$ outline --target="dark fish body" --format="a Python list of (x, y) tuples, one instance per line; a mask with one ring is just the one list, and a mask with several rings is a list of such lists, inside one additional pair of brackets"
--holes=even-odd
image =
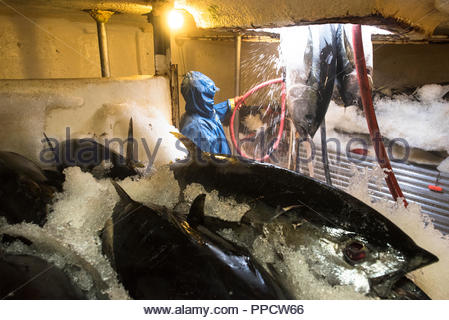
[(41, 225), (45, 222), (47, 211), (46, 205), (50, 202), (55, 190), (43, 172), (34, 162), (16, 153), (4, 151), (0, 151), (0, 216), (4, 216), (10, 224), (25, 222), (35, 223)]
[(73, 285), (67, 275), (59, 268), (42, 259), (32, 256), (24, 255), (0, 254), (0, 299), (31, 300), (77, 300), (86, 298), (80, 289)]
[[(98, 178), (106, 177), (122, 179), (128, 177), (137, 175), (139, 173), (134, 169), (137, 164), (135, 160), (134, 145), (135, 141), (133, 137), (133, 123), (131, 118), (129, 124), (126, 153), (125, 157), (91, 138), (77, 139), (68, 139), (59, 144), (54, 145), (44, 133), (49, 149), (53, 155), (51, 161), (47, 161), (53, 166), (55, 170), (49, 171), (53, 180), (58, 181), (61, 186), (64, 180), (63, 169), (75, 166), (80, 167), (82, 171), (90, 172)], [(111, 168), (103, 168), (106, 162), (111, 164)], [(119, 139), (118, 143), (123, 143)]]
[[(70, 248), (61, 244), (43, 228), (35, 228), (33, 232), (19, 227), (11, 226), (5, 226), (0, 229), (0, 299), (51, 299), (55, 300), (66, 299), (107, 299), (108, 297), (105, 291), (108, 287), (98, 271), (87, 261)], [(59, 261), (56, 266), (55, 261)], [(65, 262), (61, 266), (61, 261)]]
[[(261, 222), (254, 221), (258, 219), (245, 217), (241, 221), (253, 220), (255, 224), (268, 223), (282, 220), (291, 228), (292, 240), (301, 232), (290, 226), (307, 222), (306, 227), (312, 231), (306, 234), (304, 243), (313, 244), (306, 238), (312, 235), (318, 240), (325, 239), (342, 248), (336, 252), (335, 257), (344, 268), (351, 269), (351, 263), (347, 263), (349, 258), (365, 252), (357, 252), (359, 242), (363, 244), (364, 249), (368, 248), (371, 262), (364, 264), (364, 270), (369, 276), (371, 291), (381, 297), (387, 297), (396, 281), (409, 272), (438, 261), (437, 257), (416, 245), (414, 241), (393, 223), (377, 211), (345, 192), (309, 177), (275, 166), (223, 155), (218, 156), (199, 152), (191, 141), (180, 138), (190, 151), (191, 157), (189, 161), (184, 160), (173, 164), (171, 168), (183, 191), (191, 183), (200, 183), (208, 193), (216, 189), (220, 196), (230, 196), (251, 206), (248, 213), (256, 211), (272, 212), (274, 221), (262, 217)], [(375, 257), (388, 256), (394, 257), (395, 267), (387, 268), (384, 272), (370, 273), (370, 263), (375, 263)], [(221, 223), (217, 224), (208, 227), (217, 230)], [(290, 208), (280, 215), (279, 208)]]
[(163, 207), (148, 207), (133, 201), (116, 184), (116, 188), (121, 195), (122, 201), (115, 207), (112, 219), (106, 226), (103, 235), (104, 250), (114, 266), (122, 283), (133, 299), (283, 299), (290, 298), (289, 293), (276, 283), (273, 279), (252, 257), (247, 250), (231, 243), (204, 227), (201, 222), (203, 213), (204, 197), (198, 197), (193, 204), (188, 219), (179, 218)]
[[(358, 83), (357, 75), (354, 58), (354, 51), (351, 42), (352, 37), (347, 32), (343, 26), (339, 25), (337, 29), (337, 59), (336, 82), (336, 86), (340, 96), (345, 106), (357, 105), (361, 107), (360, 89)], [(370, 74), (371, 70), (372, 69), (368, 69)]]
[(111, 168), (106, 170), (105, 176), (113, 178), (123, 179), (127, 177), (136, 175), (137, 173), (134, 168), (132, 168), (126, 158), (118, 153), (106, 147), (102, 144), (92, 139), (73, 139), (62, 142), (56, 153), (57, 155), (55, 161), (57, 168), (60, 173), (66, 168), (76, 166), (80, 167), (82, 171), (91, 172), (102, 166), (104, 161), (110, 162), (112, 166)]

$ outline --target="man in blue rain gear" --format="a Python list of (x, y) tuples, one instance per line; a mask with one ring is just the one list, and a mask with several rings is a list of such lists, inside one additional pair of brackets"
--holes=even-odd
[(227, 101), (214, 105), (214, 99), (215, 93), (219, 90), (211, 79), (199, 72), (195, 71), (190, 71), (185, 76), (181, 85), (181, 91), (186, 103), (186, 113), (183, 119), (181, 133), (192, 141), (203, 151), (218, 154), (225, 154), (230, 155), (231, 151), (227, 141), (221, 121), (224, 119), (227, 113), (233, 110), (240, 97), (229, 99)]

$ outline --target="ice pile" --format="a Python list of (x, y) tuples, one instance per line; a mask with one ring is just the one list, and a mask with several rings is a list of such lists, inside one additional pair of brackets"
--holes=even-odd
[(440, 164), (437, 168), (440, 172), (444, 172), (449, 173), (449, 157), (447, 158), (442, 162)]
[[(449, 152), (449, 102), (442, 99), (445, 93), (449, 90), (449, 86), (431, 85), (427, 85), (417, 90), (416, 95), (419, 99), (418, 101), (412, 96), (401, 95), (390, 98), (383, 98), (375, 100), (375, 109), (380, 128), (382, 135), (391, 140), (398, 138), (405, 139), (410, 147), (417, 148), (428, 151), (441, 151)], [(339, 107), (335, 103), (331, 103), (326, 118), (326, 123), (332, 137), (332, 131), (341, 131), (348, 133), (369, 134), (365, 118), (362, 113), (357, 107), (353, 106), (346, 108)]]
[[(88, 271), (89, 276), (85, 273), (81, 274), (84, 281), (74, 281), (84, 289), (91, 290), (95, 282), (99, 283), (103, 282), (107, 285), (104, 291), (113, 299), (127, 299), (128, 295), (119, 282), (116, 274), (109, 262), (103, 255), (99, 235), (106, 221), (111, 215), (118, 197), (109, 180), (97, 180), (89, 173), (84, 173), (77, 167), (65, 169), (66, 180), (63, 186), (63, 192), (56, 195), (55, 201), (51, 208), (51, 212), (46, 223), (42, 228), (32, 224), (23, 224), (4, 227), (8, 234), (22, 235), (31, 240), (38, 246), (40, 250), (44, 249), (43, 258), (47, 259), (45, 248), (49, 248), (52, 253), (49, 261), (56, 261), (57, 266), (64, 265), (64, 261), (70, 263), (70, 261)], [(81, 277), (70, 271), (67, 273), (76, 278)], [(93, 279), (89, 280), (90, 275)]]
[(179, 201), (180, 189), (178, 183), (174, 178), (173, 174), (170, 170), (169, 166), (165, 165), (160, 167), (150, 175), (139, 180), (136, 180), (132, 178), (128, 178), (120, 182), (119, 183), (124, 190), (129, 194), (132, 199), (138, 202), (149, 205), (152, 204), (156, 204), (160, 206), (164, 206), (170, 209), (173, 209)]
[(240, 221), (244, 214), (252, 208), (248, 204), (244, 203), (240, 203), (236, 201), (233, 197), (223, 197), (219, 196), (218, 191), (214, 190), (208, 193), (202, 185), (197, 183), (189, 184), (184, 191), (184, 198), (190, 205), (196, 197), (201, 194), (206, 194), (205, 207), (205, 215), (216, 217), (226, 221), (233, 221), (237, 222)]

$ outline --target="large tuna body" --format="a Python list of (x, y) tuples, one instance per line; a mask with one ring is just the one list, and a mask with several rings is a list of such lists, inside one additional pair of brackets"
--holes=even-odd
[(47, 205), (51, 199), (55, 190), (41, 169), (35, 163), (16, 153), (4, 151), (0, 151), (0, 216), (5, 217), (8, 222), (12, 224), (23, 222), (29, 222), (43, 225), (47, 215)]
[[(365, 278), (371, 293), (381, 297), (389, 297), (395, 282), (409, 272), (437, 261), (437, 257), (416, 245), (414, 241), (394, 224), (375, 210), (345, 192), (316, 180), (291, 171), (270, 165), (244, 160), (239, 158), (206, 154), (197, 150), (191, 142), (184, 140), (192, 156), (190, 160), (173, 164), (172, 170), (182, 189), (193, 183), (199, 183), (209, 192), (217, 190), (220, 196), (231, 197), (245, 203), (251, 207), (237, 228), (241, 228), (244, 223), (250, 223), (252, 228), (258, 224), (278, 222), (286, 225), (285, 236), (293, 247), (297, 245), (309, 250), (308, 256), (319, 253), (316, 260), (326, 260), (322, 267), (318, 261), (309, 262), (317, 276), (328, 279), (331, 284), (339, 284), (341, 273), (357, 271), (357, 275)], [(222, 224), (214, 222), (205, 226), (213, 230), (229, 227), (229, 224)], [(330, 244), (325, 248), (321, 243)], [(281, 208), (286, 208), (284, 214)]]
[(0, 272), (1, 276), (0, 293), (0, 299), (6, 299), (29, 300), (45, 300), (49, 299), (54, 300), (71, 300), (86, 299), (86, 297), (79, 288), (73, 285), (67, 275), (60, 269), (54, 265), (40, 258), (27, 255), (20, 255), (2, 254), (0, 251)]
[(114, 266), (120, 279), (132, 298), (139, 299), (284, 299), (291, 298), (290, 293), (281, 287), (263, 267), (258, 264), (247, 250), (231, 243), (203, 226), (203, 218), (204, 196), (199, 196), (193, 204), (188, 219), (182, 218), (162, 207), (148, 207), (131, 200), (119, 186), (115, 185), (122, 199), (114, 209), (113, 217), (106, 226), (103, 235), (104, 250)]

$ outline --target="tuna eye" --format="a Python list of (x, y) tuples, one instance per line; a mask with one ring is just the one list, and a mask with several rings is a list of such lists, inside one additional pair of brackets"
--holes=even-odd
[(365, 246), (361, 242), (355, 241), (353, 241), (346, 245), (346, 246), (343, 251), (344, 257), (347, 262), (351, 264), (355, 264), (363, 262), (367, 255), (367, 250)]

